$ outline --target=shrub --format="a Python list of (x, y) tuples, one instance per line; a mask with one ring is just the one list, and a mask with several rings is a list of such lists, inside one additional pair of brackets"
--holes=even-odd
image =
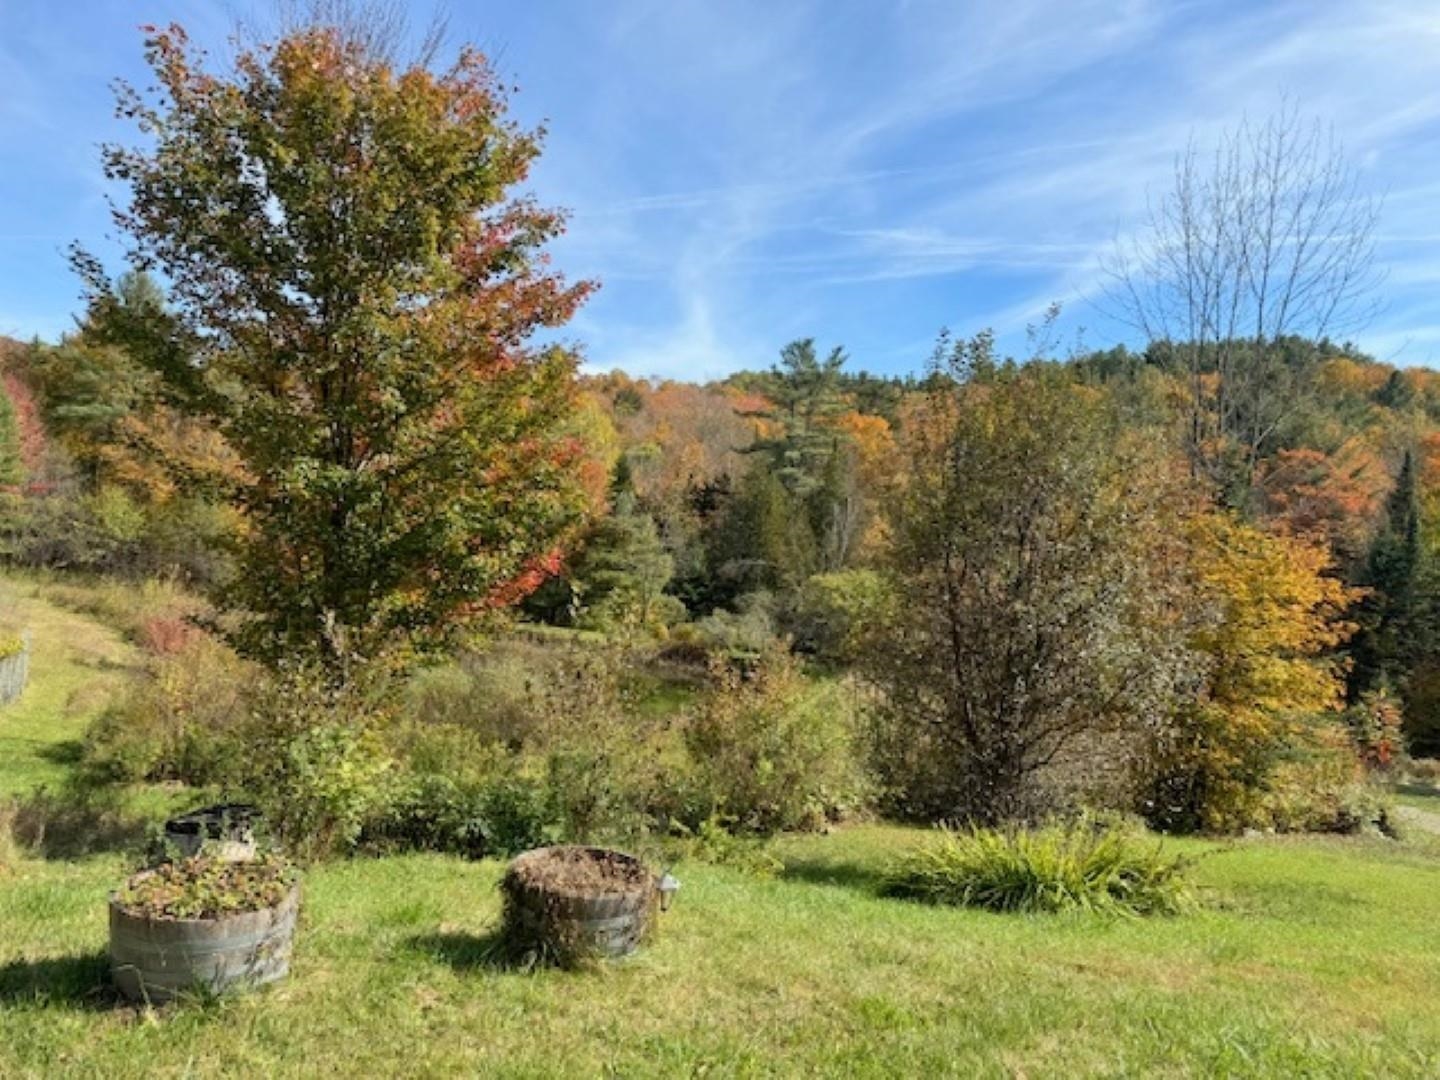
[(1056, 912), (1072, 910), (1132, 916), (1177, 914), (1191, 907), (1194, 898), (1184, 879), (1185, 862), (1165, 857), (1160, 847), (1141, 845), (1126, 830), (1083, 819), (1031, 829), (1003, 829), (976, 827), (955, 831), (948, 830), (899, 860), (888, 874), (882, 890), (888, 895), (941, 904), (978, 907), (1005, 912)]
[(1189, 685), (1193, 662), (1181, 615), (1189, 611), (1175, 541), (1178, 512), (1186, 503), (1185, 480), (1163, 455), (1162, 440), (1126, 428), (1113, 400), (1076, 387), (1071, 377), (1049, 365), (1007, 366), (996, 357), (989, 334), (964, 342), (941, 337), (927, 394), (919, 395), (902, 429), (903, 475), (886, 504), (890, 548), (885, 571), (896, 596), (863, 652), (863, 669), (881, 697), (872, 729), (875, 767), (896, 810), (916, 818), (997, 823), (1035, 819), (1054, 809), (1040, 775), (1056, 759), (1104, 735), (1138, 744)]
[(1355, 748), (1366, 768), (1378, 771), (1387, 771), (1396, 763), (1404, 751), (1404, 717), (1400, 701), (1386, 688), (1382, 688), (1362, 694), (1359, 701), (1344, 713)]
[(666, 722), (639, 709), (627, 672), (627, 655), (619, 649), (572, 651), (567, 669), (557, 677), (529, 686), (528, 703), (534, 723), (527, 754), (543, 761), (543, 775), (565, 838), (575, 842), (630, 839), (647, 832), (654, 822), (651, 810), (664, 775), (662, 752)]
[(524, 777), (499, 777), (486, 782), (458, 781), (448, 776), (431, 773), (407, 775), (394, 786), (387, 802), (365, 829), (363, 842), (383, 848), (434, 850), (471, 858), (513, 854), (558, 840), (561, 830), (544, 784)]
[(456, 729), (466, 726), (478, 704), (486, 698), (478, 692), (477, 683), (473, 673), (459, 663), (451, 663), (423, 669), (409, 679), (403, 693), (404, 715), (415, 718), (427, 729), (440, 726)]
[(802, 587), (794, 618), (796, 647), (832, 663), (849, 664), (855, 662), (863, 651), (865, 634), (868, 627), (887, 618), (893, 596), (884, 576), (872, 570), (856, 569), (812, 576)]
[[(1151, 825), (1168, 830), (1230, 832), (1272, 824), (1271, 795), (1278, 782), (1275, 770), (1304, 756), (1331, 736), (1319, 730), (1335, 728), (1330, 719), (1317, 723), (1308, 718), (1333, 716), (1343, 694), (1342, 666), (1334, 653), (1351, 628), (1338, 617), (1355, 594), (1329, 575), (1330, 552), (1312, 542), (1268, 533), (1226, 515), (1210, 514), (1190, 522), (1188, 558), (1200, 588), (1191, 602), (1202, 615), (1191, 642), (1205, 659), (1200, 693), (1159, 727), (1145, 760), (1149, 791), (1144, 808)], [(1343, 766), (1353, 772), (1357, 764), (1352, 748)]]
[(565, 668), (582, 651), (541, 647), (523, 641), (507, 640), (491, 644), (482, 652), (463, 652), (455, 662), (419, 672), (407, 682), (402, 699), (405, 714), (429, 726), (444, 725), (469, 731), (480, 743), (501, 745), (517, 751), (542, 739), (543, 719), (532, 710), (536, 688), (564, 678)]
[[(631, 840), (655, 826), (667, 748), (677, 745), (664, 717), (640, 707), (633, 676), (634, 656), (622, 648), (605, 645), (546, 648), (511, 642), (452, 666), (418, 675), (406, 690), (404, 700), (411, 720), (391, 742), (406, 774), (398, 783), (399, 806), (372, 830), (375, 834), (418, 836), (423, 844), (472, 853), (515, 850), (537, 840), (562, 838), (576, 841)], [(441, 836), (415, 820), (431, 799), (441, 820), (461, 822), (459, 835)], [(440, 775), (456, 782), (454, 788), (414, 778)]]
[(739, 835), (733, 829), (733, 824), (711, 816), (693, 830), (676, 823), (666, 850), (677, 857), (709, 864), (737, 869), (758, 877), (771, 877), (784, 870), (784, 862), (774, 854), (770, 838)]
[(87, 734), (80, 776), (92, 790), (106, 783), (163, 780), (212, 787), (259, 804), (276, 836), (302, 857), (313, 858), (355, 846), (363, 824), (385, 799), (393, 754), (381, 734), (394, 722), (388, 687), (380, 677), (338, 688), (306, 668), (268, 675), (209, 637), (200, 637), (175, 655), (156, 658), (150, 673), (126, 698), (100, 716)]
[(769, 833), (785, 829), (813, 828), (856, 807), (864, 799), (865, 787), (855, 752), (855, 710), (844, 686), (837, 683), (814, 685), (803, 676), (796, 662), (783, 647), (773, 646), (748, 673), (718, 661), (712, 668), (713, 686), (690, 715), (684, 732), (700, 801), (700, 820), (719, 816), (744, 832)]
[(140, 645), (148, 652), (158, 656), (168, 656), (183, 652), (205, 633), (201, 629), (183, 617), (165, 615), (148, 617), (141, 623), (138, 636)]
[(393, 759), (380, 734), (391, 718), (390, 687), (382, 676), (337, 686), (327, 681), (319, 671), (308, 666), (290, 670), (267, 684), (242, 735), (245, 752), (227, 778), (229, 788), (254, 798), (277, 836), (300, 858), (317, 858), (354, 848), (366, 822), (383, 803)]
[(1308, 730), (1270, 774), (1253, 825), (1284, 832), (1318, 832), (1351, 834), (1371, 829), (1390, 834), (1393, 830), (1388, 800), (1377, 786), (1369, 781), (1348, 731), (1337, 723)]
[(769, 592), (756, 592), (743, 595), (735, 603), (736, 611), (720, 609), (696, 622), (692, 631), (700, 642), (710, 649), (748, 653), (759, 653), (769, 648), (775, 642), (775, 599)]
[(133, 684), (125, 696), (101, 713), (86, 734), (80, 775), (90, 783), (178, 780), (199, 786), (223, 781), (235, 766), (234, 758), (250, 753), (236, 735), (245, 727), (260, 672), (213, 638), (197, 632), (177, 644), (176, 651), (157, 655), (145, 676)]
[(523, 777), (502, 777), (491, 783), (482, 792), (479, 808), (488, 854), (507, 855), (556, 842), (563, 837), (562, 825), (553, 800), (538, 781)]

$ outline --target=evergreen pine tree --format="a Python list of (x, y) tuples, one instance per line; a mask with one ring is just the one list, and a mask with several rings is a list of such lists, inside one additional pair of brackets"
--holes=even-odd
[(1386, 506), (1383, 523), (1371, 546), (1361, 583), (1370, 591), (1360, 608), (1360, 628), (1354, 641), (1350, 692), (1353, 701), (1365, 693), (1386, 687), (1403, 688), (1411, 668), (1424, 650), (1421, 587), (1424, 555), (1420, 540), (1420, 514), (1413, 454), (1407, 450)]
[(780, 364), (773, 368), (769, 393), (777, 408), (767, 416), (781, 425), (783, 431), (777, 438), (758, 440), (749, 450), (766, 454), (777, 478), (792, 495), (805, 499), (823, 484), (826, 467), (842, 442), (839, 434), (828, 424), (847, 407), (841, 390), (841, 370), (847, 358), (842, 348), (834, 348), (823, 361), (818, 356), (813, 339), (800, 339), (783, 347)]
[(674, 574), (674, 560), (662, 543), (654, 518), (643, 510), (633, 489), (628, 465), (622, 455), (612, 484), (613, 512), (598, 524), (576, 566), (574, 582), (583, 610), (580, 623), (600, 629), (626, 624), (649, 627), (662, 620), (679, 603), (666, 605), (664, 593)]

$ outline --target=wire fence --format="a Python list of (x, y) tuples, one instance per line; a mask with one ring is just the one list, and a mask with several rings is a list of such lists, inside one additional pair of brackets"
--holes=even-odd
[(8, 704), (18, 698), (22, 693), (27, 683), (31, 646), (30, 634), (26, 632), (22, 637), (22, 646), (20, 650), (0, 659), (0, 705)]

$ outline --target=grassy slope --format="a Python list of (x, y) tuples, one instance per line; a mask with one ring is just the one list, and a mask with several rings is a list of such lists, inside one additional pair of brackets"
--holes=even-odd
[(136, 662), (135, 650), (112, 628), (42, 599), (40, 586), (24, 579), (10, 578), (0, 582), (0, 617), (32, 633), (30, 681), (20, 700), (0, 708), (0, 796), (24, 792), (42, 784), (62, 782), (85, 729)]
[[(483, 946), (496, 918), (499, 865), (425, 856), (341, 862), (310, 873), (293, 978), (268, 993), (148, 1016), (116, 1007), (105, 988), (105, 894), (127, 868), (119, 855), (64, 862), (27, 859), (0, 871), (0, 1076), (345, 1075), (771, 1075), (775, 1074), (1029, 1076), (1440, 1075), (1440, 959), (1433, 934), (1440, 861), (1424, 842), (1261, 840), (1233, 846), (1189, 844), (1211, 903), (1201, 915), (1166, 921), (1025, 918), (919, 907), (874, 896), (875, 877), (893, 852), (920, 837), (914, 830), (869, 826), (782, 842), (787, 876), (763, 881), (729, 869), (682, 865), (683, 891), (657, 942), (633, 961), (596, 974), (516, 973), (487, 967)], [(65, 699), (114, 673), (85, 663), (84, 630), (122, 651), (117, 638), (40, 611), (61, 630), (49, 676), (69, 689), (33, 687), (24, 728), (42, 743), (72, 738), (83, 721), (63, 716)], [(26, 749), (4, 781), (42, 779), (64, 766)], [(7, 710), (0, 734), (19, 729)]]

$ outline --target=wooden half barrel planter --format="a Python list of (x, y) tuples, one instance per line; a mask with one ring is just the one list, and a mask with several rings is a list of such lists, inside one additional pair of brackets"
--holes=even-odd
[(514, 956), (572, 966), (591, 960), (620, 958), (633, 952), (652, 930), (657, 904), (657, 879), (640, 860), (626, 853), (600, 848), (566, 845), (532, 850), (514, 859), (500, 885), (504, 903), (503, 935), (507, 949)]
[[(252, 989), (283, 979), (288, 974), (300, 902), (300, 881), (291, 879), (277, 902), (252, 910), (237, 910), (191, 918), (173, 917), (127, 903), (125, 889), (112, 894), (109, 905), (110, 957), (113, 980), (121, 995), (133, 1002), (160, 1005), (190, 993), (216, 995)], [(159, 870), (146, 870), (129, 879), (130, 888)]]

